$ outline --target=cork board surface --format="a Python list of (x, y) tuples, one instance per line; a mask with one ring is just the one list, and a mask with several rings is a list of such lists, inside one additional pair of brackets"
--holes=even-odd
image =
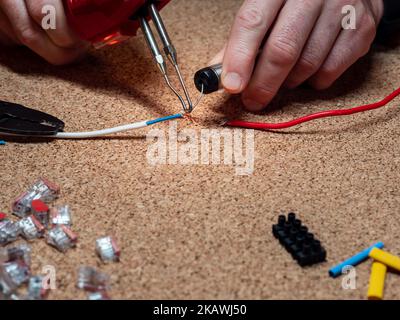
[[(33, 269), (37, 274), (45, 264), (57, 267), (57, 289), (49, 295), (51, 299), (83, 299), (86, 295), (75, 288), (77, 269), (80, 265), (94, 266), (109, 274), (112, 280), (111, 296), (116, 299), (365, 299), (371, 261), (357, 267), (357, 290), (342, 290), (340, 279), (328, 278), (328, 267), (377, 241), (383, 241), (390, 252), (400, 254), (398, 232), (400, 228), (400, 118), (398, 100), (383, 109), (344, 118), (321, 120), (281, 133), (255, 132), (255, 167), (252, 175), (236, 176), (234, 167), (225, 165), (150, 165), (145, 157), (150, 143), (146, 139), (147, 129), (127, 133), (107, 139), (58, 141), (13, 140), (0, 148), (1, 174), (0, 210), (9, 212), (10, 202), (40, 175), (59, 183), (63, 191), (58, 203), (68, 203), (73, 211), (74, 229), (79, 235), (78, 247), (64, 255), (47, 246), (42, 240), (33, 242)], [(164, 85), (150, 58), (142, 38), (138, 37), (118, 46), (91, 53), (85, 60), (75, 66), (51, 67), (25, 49), (2, 49), (0, 53), (0, 98), (50, 113), (64, 120), (68, 131), (98, 129), (171, 114), (179, 110), (179, 105)], [(267, 121), (281, 121), (329, 108), (359, 105), (379, 100), (400, 85), (400, 48), (378, 48), (357, 64), (331, 89), (320, 93), (304, 88), (279, 94), (268, 113), (253, 116), (242, 111), (239, 98), (220, 93), (206, 97), (194, 114), (195, 123), (185, 120), (178, 122), (178, 131), (184, 129), (220, 128), (221, 120), (238, 118)], [(190, 80), (195, 71), (203, 67), (223, 46), (234, 15), (240, 5), (240, 0), (175, 0), (163, 12), (180, 56), (183, 73)], [(271, 227), (280, 212), (294, 210), (323, 243), (328, 252), (328, 262), (309, 268), (300, 268), (272, 236)], [(115, 235), (122, 250), (121, 263), (102, 265), (94, 252), (94, 239), (107, 234)], [(391, 273), (387, 279), (385, 298), (400, 299), (400, 277)], [(157, 128), (168, 132), (169, 124), (161, 124)], [(192, 84), (191, 94), (198, 95)]]

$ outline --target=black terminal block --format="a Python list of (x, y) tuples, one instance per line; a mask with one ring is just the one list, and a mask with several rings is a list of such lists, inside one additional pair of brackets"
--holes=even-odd
[(278, 239), (280, 243), (292, 256), (298, 263), (298, 264), (303, 267), (326, 261), (326, 250), (321, 246), (321, 242), (315, 238), (313, 234), (309, 232), (307, 227), (302, 224), (301, 220), (297, 219), (295, 213), (289, 213), (287, 217), (284, 214), (279, 216), (277, 224), (273, 225), (272, 229), (274, 237)]

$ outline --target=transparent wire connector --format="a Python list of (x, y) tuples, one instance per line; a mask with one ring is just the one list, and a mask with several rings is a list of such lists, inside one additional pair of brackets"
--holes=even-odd
[(44, 278), (43, 276), (34, 276), (29, 279), (28, 288), (28, 294), (27, 298), (30, 300), (41, 300), (45, 299), (48, 294), (49, 290), (45, 288), (43, 284)]
[(78, 240), (77, 235), (64, 225), (54, 226), (51, 230), (48, 231), (47, 238), (47, 243), (54, 247), (60, 251), (62, 252), (66, 252), (67, 250), (76, 246), (77, 238)]
[(30, 266), (31, 262), (31, 249), (29, 245), (24, 243), (20, 244), (13, 247), (4, 248), (0, 248), (0, 263), (21, 261), (28, 266)]
[(12, 206), (12, 210), (13, 214), (21, 218), (24, 218), (30, 214), (31, 210), (31, 205), (32, 201), (39, 198), (39, 195), (34, 191), (27, 191), (18, 197), (14, 202)]
[(44, 178), (40, 178), (37, 182), (32, 185), (31, 190), (35, 191), (40, 195), (40, 199), (46, 203), (51, 202), (57, 199), (60, 193), (60, 187), (54, 183)]
[(3, 300), (7, 299), (17, 290), (17, 286), (10, 275), (6, 270), (6, 265), (1, 263), (0, 268), (0, 299)]
[(43, 226), (48, 227), (49, 223), (49, 207), (42, 200), (38, 199), (39, 200), (33, 200), (31, 204), (32, 213), (35, 217)]
[(14, 285), (17, 287), (21, 286), (24, 283), (28, 282), (30, 275), (30, 268), (26, 264), (21, 261), (16, 261), (18, 262), (12, 262), (3, 264), (4, 271), (9, 277)]
[(26, 300), (18, 294), (16, 293), (12, 293), (8, 298), (8, 300), (15, 301), (17, 301)]
[(12, 212), (17, 216), (21, 218), (25, 217), (31, 213), (31, 209), (32, 201), (41, 199), (44, 202), (50, 202), (55, 200), (58, 196), (60, 192), (60, 188), (55, 184), (46, 179), (41, 178), (30, 187), (27, 191), (22, 194), (13, 202), (12, 207)]
[(13, 242), (17, 240), (21, 232), (21, 230), (20, 226), (18, 222), (13, 222), (7, 219), (0, 221), (0, 245), (5, 245), (9, 243)]
[(103, 273), (99, 272), (93, 267), (84, 266), (79, 268), (78, 272), (77, 287), (83, 290), (93, 292), (104, 292), (109, 290), (109, 280), (110, 282), (109, 276)]
[(50, 223), (55, 226), (56, 225), (64, 225), (70, 227), (72, 226), (72, 222), (71, 213), (70, 209), (68, 205), (64, 205), (60, 206), (57, 206), (51, 209), (50, 210)]
[(103, 291), (104, 292), (97, 292), (89, 293), (88, 296), (88, 300), (99, 300), (97, 301), (106, 300), (111, 300), (111, 299), (107, 293)]
[(19, 221), (19, 225), (21, 229), (21, 234), (27, 241), (31, 240), (43, 237), (43, 236), (45, 232), (45, 228), (35, 216), (29, 216)]
[(104, 262), (115, 262), (119, 261), (120, 255), (120, 250), (115, 241), (113, 237), (108, 236), (106, 237), (100, 238), (96, 240), (96, 251), (99, 256), (102, 260)]

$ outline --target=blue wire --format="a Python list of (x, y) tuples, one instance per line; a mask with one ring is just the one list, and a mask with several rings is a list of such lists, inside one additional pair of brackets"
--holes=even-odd
[(169, 121), (171, 120), (183, 118), (183, 115), (181, 114), (176, 114), (174, 115), (173, 115), (156, 119), (154, 120), (147, 121), (146, 123), (148, 126), (162, 122)]

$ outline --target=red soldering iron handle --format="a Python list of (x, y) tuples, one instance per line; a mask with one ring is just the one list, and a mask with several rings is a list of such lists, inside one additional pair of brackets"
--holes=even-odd
[[(72, 27), (82, 39), (86, 40), (92, 43), (97, 47), (116, 44), (136, 34), (139, 24), (137, 20), (131, 19), (149, 0), (63, 0), (66, 13), (68, 20)], [(159, 9), (163, 8), (170, 0), (157, 0), (156, 2)]]

